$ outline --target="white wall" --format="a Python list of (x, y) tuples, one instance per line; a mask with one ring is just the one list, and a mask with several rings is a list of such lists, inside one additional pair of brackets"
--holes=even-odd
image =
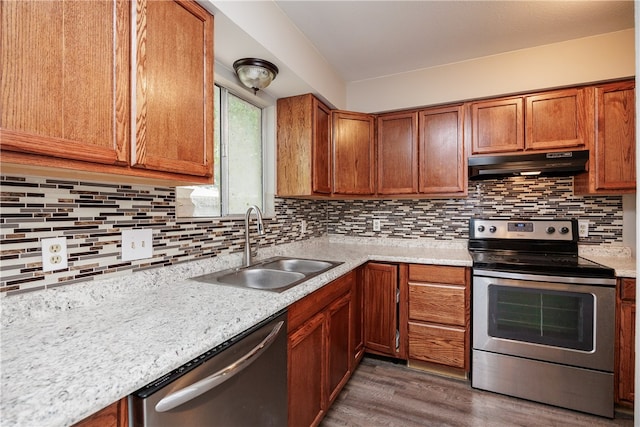
[(367, 112), (378, 112), (438, 104), (555, 87), (633, 76), (635, 71), (634, 29), (622, 31), (541, 46), (420, 70), (347, 84), (347, 108), (354, 111)]

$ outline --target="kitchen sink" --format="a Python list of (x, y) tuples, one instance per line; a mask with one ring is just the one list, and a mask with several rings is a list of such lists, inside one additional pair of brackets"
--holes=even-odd
[(281, 259), (279, 260), (270, 262), (262, 265), (262, 268), (271, 268), (293, 272), (304, 273), (313, 273), (326, 270), (332, 267), (332, 263), (325, 261), (301, 259)]
[(289, 271), (274, 270), (265, 268), (251, 268), (237, 271), (226, 274), (217, 278), (217, 281), (227, 284), (244, 286), (259, 289), (277, 289), (283, 286), (287, 286), (293, 283), (305, 278), (305, 274)]
[(208, 283), (278, 292), (282, 292), (304, 282), (341, 264), (341, 262), (296, 258), (280, 257), (273, 257), (247, 267), (235, 268), (191, 278), (193, 280)]

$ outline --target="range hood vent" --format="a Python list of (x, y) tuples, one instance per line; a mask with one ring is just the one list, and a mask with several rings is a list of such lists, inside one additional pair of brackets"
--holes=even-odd
[(528, 176), (567, 176), (586, 171), (586, 166), (589, 156), (589, 150), (580, 151), (555, 152), (517, 155), (491, 156), (472, 157), (468, 158), (469, 180), (475, 180), (495, 178), (503, 176)]

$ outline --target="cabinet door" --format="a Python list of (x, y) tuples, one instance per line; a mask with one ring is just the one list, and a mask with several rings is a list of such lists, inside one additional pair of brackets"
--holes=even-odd
[(288, 346), (288, 426), (295, 427), (317, 425), (323, 416), (326, 409), (325, 386), (327, 351), (325, 314), (320, 312), (308, 320), (301, 326), (289, 335)]
[(360, 266), (355, 272), (355, 279), (352, 285), (352, 314), (351, 325), (353, 349), (352, 360), (352, 371), (354, 371), (364, 354), (364, 331), (363, 308), (363, 295), (364, 267)]
[(178, 0), (166, 1), (137, 0), (136, 14), (137, 42), (136, 50), (135, 141), (131, 149), (132, 166), (142, 168), (200, 176), (213, 176), (213, 17), (195, 2)]
[(313, 98), (313, 127), (314, 131), (312, 137), (313, 150), (312, 161), (312, 190), (314, 193), (331, 194), (331, 110), (315, 98)]
[(333, 111), (332, 115), (333, 131), (333, 189), (335, 194), (373, 194), (375, 177), (374, 124), (372, 115), (339, 111)]
[(400, 194), (417, 193), (418, 189), (418, 117), (416, 112), (379, 115), (377, 119), (377, 194)]
[(398, 330), (397, 317), (398, 269), (396, 265), (373, 263), (368, 263), (364, 270), (363, 296), (364, 326), (364, 344), (366, 350), (385, 355), (396, 356), (397, 351), (396, 336)]
[(352, 303), (351, 296), (351, 292), (349, 292), (330, 305), (327, 309), (328, 337), (329, 348), (327, 365), (328, 381), (328, 406), (333, 402), (344, 385), (348, 381), (351, 370), (352, 351), (351, 330)]
[(625, 279), (619, 279), (617, 303), (616, 328), (617, 332), (616, 347), (616, 393), (615, 397), (616, 403), (632, 407), (634, 402), (635, 354), (635, 324), (636, 308), (635, 299), (636, 283), (635, 279)]
[(596, 183), (595, 190), (635, 190), (636, 186), (635, 161), (635, 85), (634, 81), (630, 81), (601, 86), (596, 88), (596, 128), (595, 151)]
[(128, 163), (129, 118), (129, 7), (125, 0), (94, 2), (70, 1), (4, 1), (0, 4), (2, 32), (1, 63), (0, 138), (3, 150), (41, 155), (53, 158), (49, 164), (55, 166), (55, 158), (76, 160), (111, 165)]
[(508, 152), (515, 152), (524, 150), (523, 99), (518, 97), (505, 99), (491, 100), (471, 103), (472, 154), (480, 154)]
[(466, 172), (464, 152), (463, 125), (463, 106), (453, 106), (449, 107), (424, 110), (420, 112), (419, 132), (420, 136), (419, 177), (419, 193), (437, 194), (442, 193), (466, 193)]
[(330, 194), (332, 178), (331, 167), (331, 110), (311, 94), (277, 99), (277, 196), (309, 196), (313, 194)]
[(525, 127), (526, 125), (525, 144), (527, 150), (541, 150), (571, 148), (584, 148), (586, 141), (586, 129), (587, 113), (585, 101), (585, 88), (554, 91), (525, 97), (526, 107)]

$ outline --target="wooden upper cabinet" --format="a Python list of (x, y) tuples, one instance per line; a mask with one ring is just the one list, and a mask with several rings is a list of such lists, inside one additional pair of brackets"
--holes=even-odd
[(328, 194), (332, 191), (331, 182), (332, 175), (331, 162), (331, 110), (315, 98), (313, 100), (313, 120), (314, 132), (313, 145), (312, 180), (312, 189), (314, 193)]
[(603, 84), (592, 87), (594, 111), (592, 122), (592, 131), (595, 137), (590, 141), (589, 148), (590, 154), (588, 172), (577, 175), (574, 179), (574, 191), (578, 194), (615, 194), (632, 193), (636, 192), (635, 153), (636, 138), (635, 125), (635, 84), (633, 80)]
[(472, 141), (471, 146), (472, 154), (502, 153), (524, 151), (524, 130), (523, 126), (524, 120), (523, 101), (522, 97), (473, 102), (470, 106), (471, 116), (471, 135)]
[(15, 1), (1, 3), (2, 42), (1, 49), (2, 85), (0, 133), (3, 166), (28, 167), (30, 172), (58, 176), (75, 176), (73, 170), (121, 181), (132, 177), (172, 183), (210, 183), (213, 172), (213, 17), (193, 1), (153, 1), (141, 0), (63, 1)]
[(466, 160), (464, 154), (463, 120), (464, 110), (462, 105), (439, 108), (433, 108), (420, 111), (419, 116), (419, 192), (431, 194), (465, 194), (467, 189), (466, 180)]
[(129, 3), (124, 0), (92, 2), (72, 1), (4, 1), (0, 4), (2, 32), (1, 61), (0, 139), (2, 143), (2, 150), (111, 165), (128, 163), (129, 117), (129, 38)]
[(406, 113), (395, 113), (379, 115), (377, 119), (377, 194), (405, 194), (418, 192), (418, 112), (408, 112)]
[(596, 87), (596, 135), (594, 148), (595, 152), (596, 182), (596, 190), (630, 190), (635, 191), (636, 186), (635, 159), (636, 132), (635, 121), (635, 81), (622, 82)]
[(131, 150), (132, 166), (136, 167), (201, 176), (213, 176), (213, 163), (213, 17), (194, 1), (160, 1), (136, 0), (136, 94), (135, 141)]
[(372, 115), (342, 111), (332, 111), (333, 135), (333, 193), (338, 194), (352, 194), (369, 195), (374, 193), (375, 187), (375, 144), (374, 119)]
[(305, 196), (317, 194), (331, 194), (331, 110), (311, 94), (291, 97), (278, 99), (277, 104), (277, 195), (282, 197), (291, 196)]
[(525, 138), (525, 149), (530, 150), (560, 149), (565, 148), (571, 149), (584, 147), (586, 143), (587, 108), (584, 88), (573, 88), (548, 92), (525, 97), (525, 109), (526, 113), (525, 122), (526, 129)]
[(587, 144), (589, 107), (585, 88), (572, 88), (533, 94), (522, 97), (504, 98), (471, 103), (471, 154), (512, 153), (527, 151), (542, 151), (584, 148)]

